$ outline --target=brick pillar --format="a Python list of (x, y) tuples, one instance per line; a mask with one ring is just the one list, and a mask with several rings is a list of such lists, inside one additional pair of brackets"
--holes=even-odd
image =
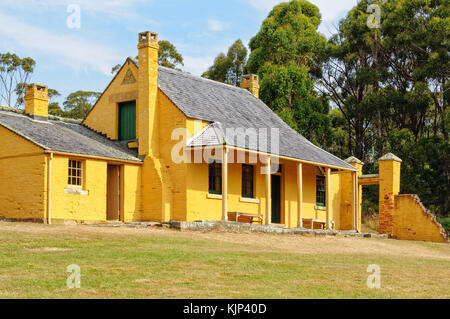
[(400, 193), (400, 178), (401, 164), (402, 160), (393, 154), (389, 153), (379, 159), (379, 177), (380, 181), (379, 188), (379, 233), (393, 235), (394, 222), (393, 218), (394, 208), (394, 197)]

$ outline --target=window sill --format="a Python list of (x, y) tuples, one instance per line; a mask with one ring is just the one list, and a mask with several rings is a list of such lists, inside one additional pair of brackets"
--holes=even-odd
[(260, 200), (255, 198), (251, 198), (241, 197), (240, 200), (240, 202), (248, 203), (252, 203), (259, 204), (260, 202)]
[(317, 210), (326, 211), (326, 207), (320, 206), (315, 206), (315, 210)]
[(218, 199), (222, 200), (222, 195), (216, 194), (212, 194), (208, 193), (207, 196), (208, 199)]
[(86, 190), (70, 188), (66, 188), (65, 190), (64, 188), (64, 193), (67, 194), (80, 195), (85, 196), (89, 195), (89, 192)]

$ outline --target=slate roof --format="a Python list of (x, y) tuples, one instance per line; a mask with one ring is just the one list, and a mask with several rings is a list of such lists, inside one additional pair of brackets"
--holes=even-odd
[(187, 142), (187, 147), (210, 146), (215, 146), (224, 145), (226, 141), (225, 140), (225, 136), (223, 132), (222, 125), (219, 123), (212, 123), (201, 130), (196, 134), (189, 140)]
[(131, 150), (124, 143), (113, 141), (79, 124), (68, 123), (61, 121), (50, 120), (46, 121), (39, 121), (33, 120), (25, 115), (0, 110), (0, 125), (19, 135), (46, 150), (58, 152), (95, 156), (121, 160), (141, 162), (137, 155), (137, 151)]
[[(171, 69), (159, 66), (158, 71), (158, 87), (187, 117), (211, 122), (211, 124), (189, 141), (189, 146), (219, 145), (226, 144), (232, 146), (274, 154), (302, 160), (354, 170), (353, 166), (316, 146), (290, 127), (283, 121), (259, 99), (252, 95), (249, 91), (229, 85), (195, 76)], [(26, 116), (0, 110), (0, 124), (14, 132), (47, 150), (84, 155), (90, 155), (122, 160), (141, 162), (135, 150), (131, 150), (123, 143), (111, 140), (81, 125), (52, 120), (47, 122), (35, 121)], [(248, 129), (257, 131), (257, 140), (255, 144), (250, 135), (242, 134)], [(278, 146), (272, 140), (280, 142)], [(231, 130), (236, 134), (228, 134)], [(137, 65), (137, 60), (131, 59)]]
[[(266, 105), (259, 99), (252, 95), (249, 91), (229, 85), (195, 76), (160, 66), (158, 70), (158, 85), (161, 90), (186, 116), (190, 118), (203, 120), (219, 124), (228, 145), (250, 149), (293, 158), (355, 170), (353, 166), (316, 146), (290, 127), (283, 121)], [(258, 138), (256, 145), (250, 141), (248, 137), (243, 141), (239, 141), (238, 135), (229, 137), (228, 129), (240, 129), (244, 131), (249, 128), (257, 129), (258, 135), (263, 129), (267, 129), (267, 137)], [(207, 140), (211, 141), (218, 140), (213, 136), (217, 131), (217, 127), (211, 127), (204, 132), (203, 139), (207, 136), (207, 139), (191, 141), (191, 146), (199, 146)], [(271, 128), (279, 128), (279, 150), (272, 146), (271, 139), (272, 139)], [(136, 65), (138, 61), (132, 60)], [(266, 142), (268, 147), (264, 148)], [(274, 134), (275, 141), (277, 136)]]

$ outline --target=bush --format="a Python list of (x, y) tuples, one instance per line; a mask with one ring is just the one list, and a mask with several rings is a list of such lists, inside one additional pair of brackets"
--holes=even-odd
[(444, 228), (447, 232), (448, 233), (450, 233), (450, 218), (439, 218), (439, 221)]

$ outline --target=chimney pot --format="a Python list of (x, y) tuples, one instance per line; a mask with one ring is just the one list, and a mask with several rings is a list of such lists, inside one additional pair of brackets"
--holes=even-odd
[(25, 113), (31, 117), (35, 119), (48, 120), (48, 100), (49, 102), (48, 93), (48, 86), (32, 83), (34, 84), (27, 85), (25, 89)]
[(139, 33), (139, 37), (138, 48), (151, 47), (158, 49), (159, 48), (158, 41), (158, 34), (153, 32), (147, 31)]
[(241, 88), (249, 90), (255, 97), (259, 98), (259, 87), (260, 89), (259, 83), (259, 79), (258, 75), (252, 74), (248, 74), (250, 75), (244, 75), (241, 80)]

